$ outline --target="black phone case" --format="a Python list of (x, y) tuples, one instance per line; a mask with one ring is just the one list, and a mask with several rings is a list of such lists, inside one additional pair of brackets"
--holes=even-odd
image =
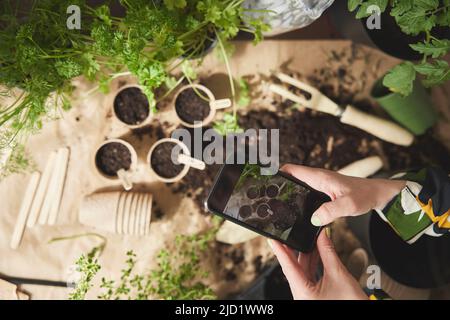
[[(222, 174), (223, 169), (225, 168), (226, 164), (223, 164), (220, 169), (214, 180), (212, 189), (209, 193), (206, 201), (205, 202), (205, 208), (210, 212), (214, 214), (239, 225), (263, 236), (269, 238), (273, 239), (282, 243), (297, 251), (305, 253), (309, 253), (314, 249), (316, 242), (318, 236), (323, 228), (319, 227), (317, 232), (316, 232), (314, 240), (308, 248), (300, 248), (296, 247), (284, 240), (276, 237), (270, 234), (260, 230), (250, 225), (244, 223), (236, 219), (225, 214), (211, 209), (208, 205), (209, 200), (215, 189), (218, 181)], [(330, 198), (322, 192), (321, 192), (311, 187), (303, 182), (292, 176), (281, 171), (278, 171), (277, 174), (279, 174), (285, 178), (313, 191), (323, 194), (328, 198)]]

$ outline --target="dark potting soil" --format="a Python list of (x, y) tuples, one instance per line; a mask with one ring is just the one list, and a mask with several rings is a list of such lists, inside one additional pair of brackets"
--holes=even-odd
[(132, 162), (131, 158), (131, 154), (127, 147), (120, 143), (116, 142), (112, 142), (102, 146), (98, 151), (95, 158), (96, 164), (100, 171), (109, 176), (116, 176), (118, 170), (123, 169), (128, 170), (130, 167)]
[[(389, 174), (397, 171), (410, 170), (429, 165), (436, 165), (450, 171), (450, 159), (449, 152), (444, 145), (435, 139), (430, 132), (416, 138), (413, 145), (406, 148), (385, 142), (359, 129), (341, 123), (338, 118), (322, 113), (318, 113), (308, 110), (303, 111), (295, 107), (294, 103), (287, 100), (274, 99), (272, 104), (277, 111), (261, 110), (255, 110), (239, 114), (239, 125), (244, 129), (279, 129), (280, 136), (279, 141), (280, 163), (292, 163), (337, 170), (357, 160), (374, 155), (379, 155), (384, 161), (384, 171)], [(374, 61), (359, 74), (355, 75), (353, 69), (354, 63), (366, 63), (369, 53), (363, 48), (357, 45), (352, 45), (348, 48), (331, 51), (325, 64), (306, 77), (291, 70), (282, 70), (286, 73), (305, 81), (317, 88), (324, 94), (341, 105), (351, 104), (359, 109), (371, 112), (375, 111), (372, 104), (366, 100), (358, 100), (357, 93), (365, 91), (370, 84), (369, 79), (377, 76), (380, 60)], [(192, 193), (200, 212), (206, 212), (203, 204), (212, 185), (213, 180), (221, 165), (208, 165), (204, 171), (191, 169), (181, 182), (173, 186), (175, 192), (186, 193)], [(307, 94), (291, 87), (288, 89), (309, 98)], [(260, 190), (261, 196), (265, 195), (265, 190)], [(207, 146), (209, 142), (204, 142), (203, 149)]]
[(122, 89), (114, 99), (114, 109), (115, 113), (120, 120), (130, 125), (137, 125), (143, 122), (148, 116), (150, 112), (149, 103), (147, 98), (143, 92), (139, 88), (133, 87)]
[(151, 157), (151, 165), (154, 171), (162, 177), (167, 178), (172, 178), (178, 175), (183, 169), (185, 165), (178, 164), (174, 164), (171, 158), (172, 149), (177, 145), (171, 142), (165, 142), (167, 143), (162, 143), (157, 146), (154, 150)]
[[(239, 124), (243, 129), (252, 128), (258, 129), (267, 128), (280, 129), (279, 146), (280, 163), (292, 163), (337, 170), (355, 161), (369, 156), (378, 155), (386, 160), (385, 171), (389, 173), (405, 170), (409, 170), (433, 164), (450, 171), (450, 160), (449, 153), (443, 145), (432, 137), (431, 133), (418, 137), (413, 145), (409, 147), (402, 147), (385, 142), (357, 128), (340, 123), (338, 118), (313, 112), (308, 110), (304, 111), (294, 110), (287, 114), (265, 110), (250, 111), (239, 117)], [(204, 171), (191, 169), (181, 182), (173, 186), (174, 192), (186, 193), (191, 192), (200, 212), (206, 213), (204, 203), (220, 165), (207, 165)]]
[(196, 121), (202, 121), (210, 114), (210, 109), (209, 102), (204, 99), (197, 94), (191, 87), (187, 89), (182, 91), (178, 96), (175, 102), (175, 108), (178, 115), (182, 120), (188, 123), (192, 123), (192, 124)]

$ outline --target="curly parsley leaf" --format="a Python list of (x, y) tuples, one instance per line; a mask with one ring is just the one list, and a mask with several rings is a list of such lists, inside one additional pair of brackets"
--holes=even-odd
[(237, 120), (237, 116), (236, 116), (231, 113), (225, 113), (222, 120), (220, 121), (215, 121), (213, 125), (213, 128), (221, 135), (226, 136), (227, 134), (234, 133), (241, 133), (244, 131), (243, 130), (239, 125)]
[(164, 0), (164, 3), (169, 10), (173, 10), (177, 8), (185, 8), (187, 4), (186, 1), (187, 0)]

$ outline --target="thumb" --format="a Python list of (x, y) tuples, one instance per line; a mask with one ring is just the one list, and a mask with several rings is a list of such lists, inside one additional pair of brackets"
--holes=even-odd
[(329, 224), (338, 218), (346, 216), (351, 216), (357, 213), (357, 209), (355, 203), (353, 199), (347, 196), (339, 198), (332, 201), (327, 202), (321, 205), (313, 214), (311, 218), (311, 222), (315, 227), (323, 226)]

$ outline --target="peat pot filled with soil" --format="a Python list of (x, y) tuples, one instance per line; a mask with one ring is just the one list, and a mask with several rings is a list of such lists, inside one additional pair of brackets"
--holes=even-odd
[[(147, 162), (152, 172), (158, 180), (168, 183), (179, 181), (185, 176), (191, 167), (201, 170), (205, 170), (205, 166), (204, 162), (195, 159), (190, 156), (190, 152), (186, 145), (177, 139), (169, 138), (165, 138), (156, 142), (149, 151), (147, 157)], [(172, 156), (172, 152), (175, 152), (178, 158), (173, 161)]]
[(126, 141), (119, 139), (111, 139), (102, 143), (97, 149), (94, 161), (97, 171), (104, 177), (108, 179), (119, 179), (118, 175), (119, 171), (124, 173), (122, 176), (123, 179), (130, 179), (136, 168), (137, 162), (137, 154), (133, 147)]
[(113, 102), (113, 108), (114, 114), (119, 121), (131, 128), (138, 128), (148, 123), (151, 116), (148, 99), (139, 86), (133, 85), (121, 87), (115, 96)]
[(208, 125), (214, 118), (216, 113), (216, 110), (226, 108), (231, 106), (231, 99), (220, 99), (216, 100), (212, 92), (205, 86), (197, 84), (192, 84), (181, 87), (175, 98), (175, 112), (180, 121), (184, 126), (194, 128)]

